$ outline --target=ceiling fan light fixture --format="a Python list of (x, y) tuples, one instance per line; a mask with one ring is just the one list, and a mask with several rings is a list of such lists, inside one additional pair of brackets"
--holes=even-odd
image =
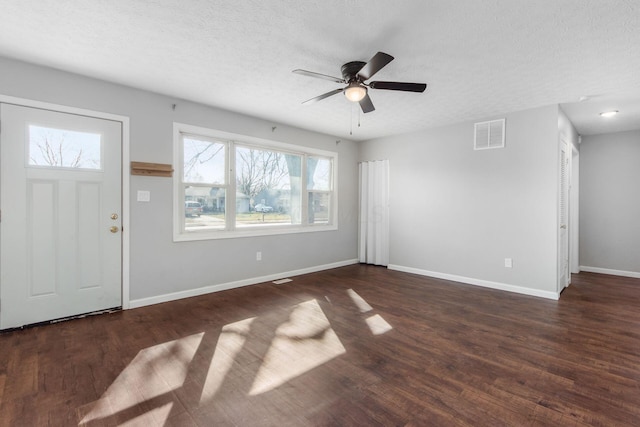
[(610, 110), (612, 111), (601, 112), (599, 116), (607, 118), (612, 117), (619, 113), (619, 111), (617, 110)]
[(359, 102), (367, 95), (367, 91), (366, 87), (356, 82), (351, 82), (353, 83), (349, 83), (348, 87), (344, 90), (344, 94), (347, 99), (352, 102)]

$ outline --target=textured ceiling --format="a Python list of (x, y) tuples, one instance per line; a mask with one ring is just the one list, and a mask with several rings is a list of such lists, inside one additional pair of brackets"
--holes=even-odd
[[(0, 55), (103, 79), (311, 130), (358, 140), (396, 134), (546, 105), (560, 103), (581, 133), (597, 133), (640, 128), (640, 2), (636, 0), (407, 0), (403, 1), (373, 0), (272, 1), (254, 0), (0, 0)], [(339, 77), (342, 63), (370, 58), (379, 50), (397, 58), (372, 79), (429, 83), (424, 94), (370, 90), (377, 111), (364, 115), (340, 94), (306, 107), (300, 102), (339, 87), (334, 83), (291, 73), (296, 67)], [(621, 112), (615, 121), (604, 122), (595, 114), (604, 100)], [(591, 97), (587, 101), (576, 103), (583, 96)]]

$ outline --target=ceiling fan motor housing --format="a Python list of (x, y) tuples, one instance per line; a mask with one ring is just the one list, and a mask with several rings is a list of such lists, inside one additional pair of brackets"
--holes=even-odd
[(344, 64), (341, 68), (342, 75), (346, 82), (348, 83), (356, 79), (357, 79), (357, 75), (359, 71), (363, 68), (366, 63), (361, 61), (352, 61)]

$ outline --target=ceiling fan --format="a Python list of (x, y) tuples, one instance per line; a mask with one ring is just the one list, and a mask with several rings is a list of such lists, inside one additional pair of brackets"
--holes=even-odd
[(338, 93), (343, 92), (346, 98), (350, 101), (359, 103), (364, 113), (368, 113), (375, 110), (372, 102), (368, 94), (368, 88), (412, 92), (424, 92), (427, 86), (425, 83), (415, 83), (380, 81), (373, 81), (368, 83), (364, 83), (394, 59), (394, 57), (382, 52), (377, 52), (367, 63), (360, 61), (354, 61), (344, 64), (341, 68), (343, 78), (339, 78), (327, 75), (299, 69), (293, 70), (293, 73), (327, 80), (348, 85), (343, 88), (336, 89), (303, 102), (302, 104), (311, 104), (334, 95)]

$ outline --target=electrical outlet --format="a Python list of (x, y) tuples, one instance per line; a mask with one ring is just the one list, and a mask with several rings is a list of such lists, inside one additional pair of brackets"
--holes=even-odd
[(511, 268), (513, 267), (513, 263), (512, 258), (505, 258), (504, 263), (505, 268)]
[(256, 259), (257, 261), (261, 261), (262, 259), (262, 255), (261, 251), (257, 251), (256, 254)]

